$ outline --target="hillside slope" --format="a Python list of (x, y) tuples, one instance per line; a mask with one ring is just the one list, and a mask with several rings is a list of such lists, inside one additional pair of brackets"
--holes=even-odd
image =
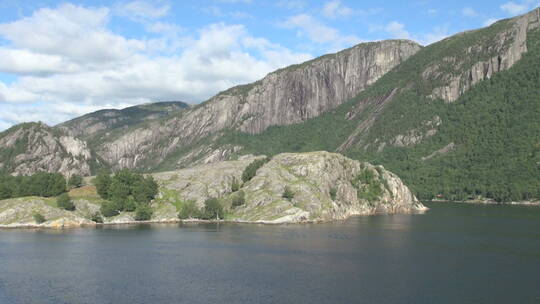
[(285, 127), (274, 127), (256, 136), (232, 131), (219, 144), (243, 147), (242, 153), (278, 153), (288, 151), (305, 151), (318, 150), (339, 151), (351, 157), (384, 165), (404, 179), (423, 199), (438, 196), (449, 199), (462, 199), (480, 196), (493, 198), (500, 201), (523, 200), (539, 197), (540, 102), (540, 46), (540, 8), (527, 14), (513, 19), (501, 21), (487, 28), (459, 34), (424, 48), (359, 95), (331, 112), (303, 123)]

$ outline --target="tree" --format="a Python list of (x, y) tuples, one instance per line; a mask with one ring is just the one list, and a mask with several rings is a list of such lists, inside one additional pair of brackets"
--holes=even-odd
[(216, 198), (210, 198), (205, 201), (204, 214), (204, 219), (223, 219), (224, 215), (223, 209), (218, 199)]
[(0, 200), (11, 198), (13, 194), (13, 190), (8, 184), (3, 181), (0, 184)]
[(240, 188), (240, 184), (236, 178), (234, 178), (232, 183), (231, 186), (231, 191), (234, 192), (238, 191)]
[(245, 193), (244, 191), (240, 191), (234, 195), (232, 199), (232, 205), (233, 207), (237, 207), (245, 204)]
[(60, 208), (70, 211), (74, 211), (76, 208), (73, 202), (70, 197), (67, 193), (64, 193), (57, 197), (57, 206)]
[(201, 216), (201, 213), (197, 207), (195, 201), (191, 200), (184, 202), (178, 215), (179, 219), (184, 219), (197, 218)]
[(83, 183), (83, 179), (82, 176), (76, 174), (72, 174), (68, 181), (68, 186), (72, 188), (77, 188), (81, 187)]
[(294, 193), (290, 188), (289, 186), (285, 186), (282, 196), (283, 198), (288, 199), (293, 199), (295, 194)]
[(144, 177), (140, 176), (137, 180), (133, 182), (131, 189), (131, 193), (137, 202), (141, 202), (148, 203), (157, 195), (158, 191), (158, 186), (152, 176)]
[(138, 221), (143, 221), (150, 220), (153, 214), (153, 210), (152, 209), (149, 205), (145, 204), (139, 204), (136, 209), (135, 212), (135, 220)]
[(41, 214), (37, 212), (33, 214), (33, 217), (36, 223), (39, 224), (44, 223), (46, 221), (45, 217)]
[(115, 216), (119, 214), (119, 212), (115, 205), (113, 203), (109, 202), (103, 202), (100, 209), (101, 210), (101, 214), (106, 217), (111, 217)]
[(242, 177), (242, 181), (245, 183), (252, 179), (256, 174), (257, 170), (270, 160), (267, 158), (263, 158), (265, 159), (259, 159), (255, 160), (246, 167), (243, 172)]
[(101, 171), (96, 177), (94, 180), (94, 184), (98, 193), (101, 198), (105, 199), (109, 199), (110, 195), (110, 193), (109, 189), (112, 181), (110, 176), (107, 172), (103, 171)]

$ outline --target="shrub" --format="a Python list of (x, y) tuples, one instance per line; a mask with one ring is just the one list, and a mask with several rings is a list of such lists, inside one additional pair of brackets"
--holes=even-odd
[(145, 221), (150, 220), (153, 214), (153, 210), (152, 209), (149, 205), (143, 204), (139, 204), (136, 209), (135, 212), (135, 220), (138, 221)]
[(36, 212), (36, 213), (33, 214), (33, 217), (36, 223), (39, 224), (44, 223), (46, 221), (45, 217), (41, 214)]
[(286, 186), (284, 189), (282, 196), (283, 198), (288, 199), (293, 199), (295, 194), (294, 193), (290, 188), (289, 186)]
[(266, 158), (262, 159), (259, 159), (254, 161), (247, 166), (244, 170), (242, 176), (242, 181), (245, 183), (252, 179), (256, 174), (257, 170), (270, 160), (268, 159), (270, 158)]
[(76, 208), (73, 202), (70, 197), (67, 193), (64, 193), (57, 197), (57, 201), (56, 202), (58, 207), (69, 211), (74, 211)]
[(240, 191), (234, 195), (232, 199), (232, 205), (233, 207), (237, 207), (245, 204), (245, 195), (244, 191)]
[(130, 212), (135, 211), (137, 208), (137, 204), (134, 198), (132, 197), (128, 197), (127, 199), (122, 202), (121, 208), (118, 209), (121, 210), (122, 210)]
[(101, 214), (106, 217), (111, 217), (115, 216), (119, 214), (119, 212), (114, 203), (110, 202), (104, 202), (101, 207)]
[(178, 215), (179, 218), (182, 219), (197, 218), (201, 215), (199, 210), (196, 205), (195, 201), (191, 200), (187, 201), (182, 205), (181, 210)]
[(98, 212), (94, 213), (91, 217), (91, 220), (97, 223), (103, 223), (103, 219), (102, 215)]
[(334, 187), (331, 188), (329, 193), (332, 200), (335, 200), (337, 195), (337, 189)]
[(210, 198), (205, 201), (205, 204), (203, 218), (206, 219), (221, 219), (225, 216), (224, 215), (223, 209), (218, 199), (216, 198)]
[(68, 186), (72, 188), (77, 188), (82, 186), (83, 184), (83, 180), (82, 176), (75, 174), (74, 174), (69, 178), (68, 182)]
[(234, 192), (238, 191), (240, 188), (240, 184), (236, 178), (234, 178), (234, 179), (231, 186), (231, 191)]
[(98, 174), (94, 180), (94, 184), (96, 187), (96, 189), (101, 198), (105, 199), (109, 199), (110, 194), (109, 191), (110, 185), (112, 181), (110, 176), (107, 172), (103, 171)]

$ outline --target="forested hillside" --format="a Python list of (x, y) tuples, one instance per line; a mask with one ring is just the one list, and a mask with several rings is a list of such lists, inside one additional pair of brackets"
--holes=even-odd
[[(510, 69), (489, 75), (490, 78), (472, 85), (455, 100), (443, 100), (442, 96), (432, 96), (449, 76), (465, 74), (469, 81), (473, 76), (466, 73), (477, 62), (499, 56), (490, 45), (499, 43), (500, 33), (508, 29), (510, 21), (504, 20), (486, 29), (460, 34), (425, 48), (382, 78), (367, 90), (335, 110), (301, 124), (283, 127), (272, 127), (262, 134), (250, 135), (230, 131), (219, 143), (243, 146), (245, 152), (260, 154), (272, 154), (289, 151), (337, 150), (351, 157), (383, 165), (400, 176), (424, 199), (437, 197), (456, 200), (486, 197), (501, 201), (527, 200), (540, 197), (540, 34), (538, 29), (530, 30), (527, 35), (527, 52)], [(436, 64), (443, 76), (426, 78), (426, 71)], [(478, 44), (486, 46), (472, 58), (464, 57), (469, 50), (477, 48)], [(453, 62), (454, 58), (464, 58), (459, 62)]]

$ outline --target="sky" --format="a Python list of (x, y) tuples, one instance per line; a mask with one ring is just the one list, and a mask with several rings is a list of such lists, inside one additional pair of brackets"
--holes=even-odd
[(367, 1), (335, 0), (310, 1), (306, 0), (194, 0), (176, 1), (164, 0), (108, 1), (0, 0), (0, 131), (20, 122), (40, 121), (53, 125), (86, 113), (105, 108), (121, 108), (137, 104), (159, 101), (183, 101), (196, 104), (229, 87), (258, 80), (271, 71), (364, 42), (398, 38), (415, 40), (424, 46), (461, 31), (487, 26), (497, 20), (521, 14), (540, 6), (540, 0), (478, 0), (474, 1), (406, 0)]

